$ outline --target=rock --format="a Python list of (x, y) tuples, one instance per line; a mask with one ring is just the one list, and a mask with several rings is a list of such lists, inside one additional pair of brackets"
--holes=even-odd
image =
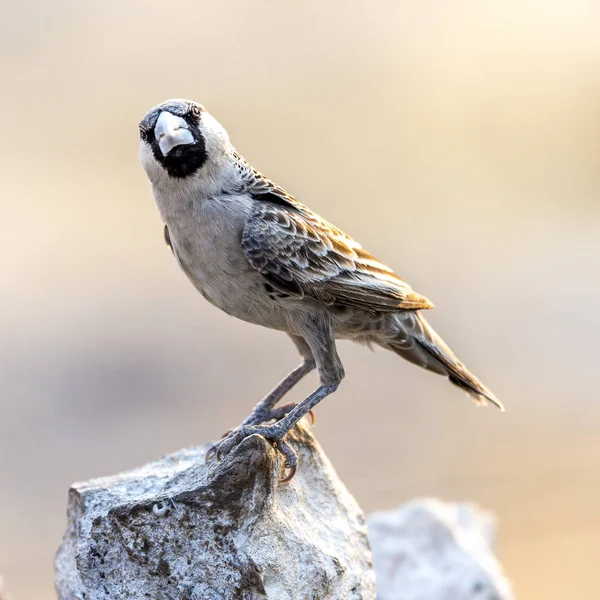
[(68, 527), (56, 558), (56, 586), (60, 600), (119, 600), (123, 599), (182, 600), (272, 599), (277, 600), (374, 600), (374, 578), (365, 520), (361, 510), (343, 485), (304, 423), (288, 436), (299, 456), (299, 469), (290, 484), (279, 483), (280, 462), (273, 448), (259, 435), (248, 438), (220, 463), (203, 464), (207, 447), (184, 450), (130, 472), (74, 485), (69, 492)]
[(509, 583), (493, 553), (495, 526), (494, 517), (472, 504), (451, 504), (433, 500), (422, 500), (409, 503), (393, 511), (371, 514), (368, 519), (369, 532), (376, 575), (378, 600), (514, 600)]

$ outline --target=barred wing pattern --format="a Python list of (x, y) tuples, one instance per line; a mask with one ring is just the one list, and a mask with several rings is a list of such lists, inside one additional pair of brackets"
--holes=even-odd
[(256, 201), (254, 211), (246, 224), (242, 238), (242, 245), (249, 263), (262, 274), (270, 284), (281, 291), (299, 298), (308, 297), (327, 305), (338, 305), (358, 307), (372, 312), (425, 309), (433, 306), (429, 300), (417, 294), (388, 267), (379, 262), (349, 236), (317, 216), (292, 198), (286, 195), (285, 200), (290, 199), (290, 207), (271, 202), (272, 191), (264, 194), (255, 194)]

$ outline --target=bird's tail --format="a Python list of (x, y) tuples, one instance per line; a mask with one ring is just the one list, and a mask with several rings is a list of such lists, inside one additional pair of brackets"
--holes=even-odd
[(395, 315), (398, 332), (393, 339), (386, 340), (384, 346), (406, 359), (422, 367), (440, 374), (447, 376), (450, 382), (462, 389), (479, 403), (491, 402), (504, 412), (504, 407), (491, 391), (487, 388), (472, 374), (468, 370), (418, 311), (406, 311)]

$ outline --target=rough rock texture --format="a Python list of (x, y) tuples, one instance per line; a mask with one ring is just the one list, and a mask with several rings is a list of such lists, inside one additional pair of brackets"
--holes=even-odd
[(220, 463), (203, 464), (206, 448), (187, 449), (130, 472), (74, 485), (69, 492), (68, 528), (56, 558), (56, 585), (60, 600), (118, 600), (122, 599), (183, 600), (271, 599), (276, 600), (373, 600), (375, 596), (373, 571), (364, 515), (337, 476), (304, 424), (289, 437), (299, 456), (299, 469), (291, 484), (279, 484), (280, 468), (275, 450), (260, 436), (251, 436)]
[(393, 511), (371, 514), (368, 519), (369, 532), (377, 581), (377, 600), (513, 600), (514, 596), (498, 562), (493, 553), (495, 526), (494, 518), (488, 513), (471, 504), (447, 504), (434, 499), (411, 502)]

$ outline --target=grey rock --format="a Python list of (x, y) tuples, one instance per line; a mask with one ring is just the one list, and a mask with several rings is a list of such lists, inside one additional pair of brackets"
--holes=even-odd
[(474, 505), (444, 503), (437, 500), (423, 500), (411, 502), (393, 511), (371, 514), (368, 519), (369, 531), (377, 582), (377, 600), (514, 600), (510, 585), (493, 553), (495, 522), (493, 516)]
[(290, 484), (279, 483), (281, 472), (276, 451), (259, 435), (248, 438), (220, 463), (203, 464), (207, 447), (184, 450), (133, 471), (74, 485), (69, 491), (68, 527), (56, 558), (56, 587), (60, 600), (118, 600), (122, 599), (181, 600), (273, 599), (278, 600), (374, 600), (375, 584), (364, 514), (339, 479), (305, 424), (301, 424), (289, 437), (299, 456), (299, 470)]

